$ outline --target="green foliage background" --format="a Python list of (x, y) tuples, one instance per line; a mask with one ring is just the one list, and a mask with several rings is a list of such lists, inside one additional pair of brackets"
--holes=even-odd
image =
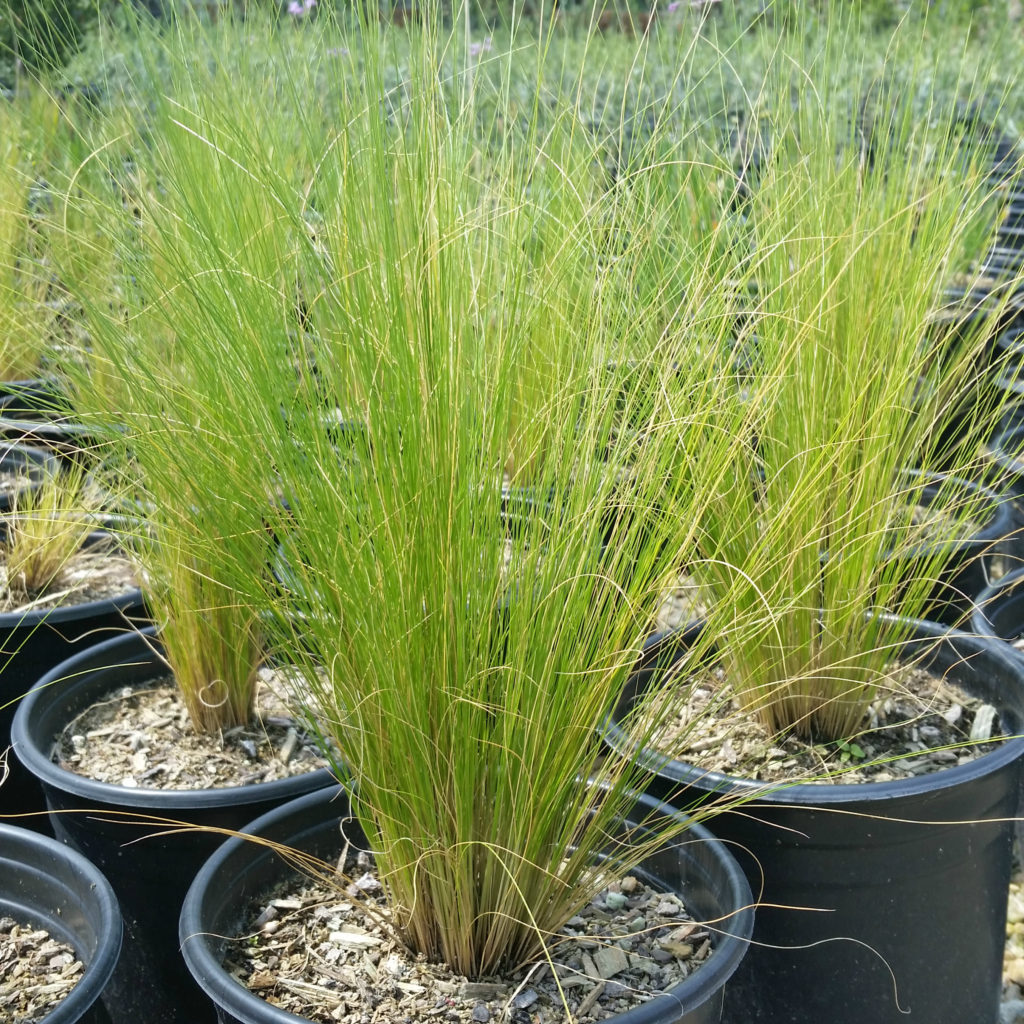
[(20, 71), (33, 73), (43, 69), (61, 66), (78, 47), (87, 34), (96, 24), (101, 11), (112, 13), (120, 6), (120, 0), (0, 0), (0, 85), (8, 89), (13, 87)]

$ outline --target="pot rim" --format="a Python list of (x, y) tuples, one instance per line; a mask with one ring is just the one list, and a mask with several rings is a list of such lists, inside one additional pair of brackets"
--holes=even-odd
[[(949, 474), (922, 470), (914, 468), (905, 468), (900, 471), (901, 476), (913, 479), (924, 479), (924, 490), (937, 489), (947, 484), (978, 494), (991, 504), (991, 518), (975, 532), (947, 543), (939, 542), (940, 549), (948, 547), (951, 551), (982, 543), (987, 545), (1010, 538), (1019, 531), (1020, 527), (1011, 497), (978, 482)], [(936, 546), (922, 542), (907, 551), (908, 558), (927, 551)]]
[[(956, 787), (964, 783), (996, 772), (1024, 756), (1024, 731), (1003, 739), (998, 748), (965, 764), (953, 766), (925, 775), (883, 782), (839, 783), (769, 783), (702, 769), (629, 740), (618, 724), (619, 708), (634, 701), (627, 688), (615, 710), (606, 720), (602, 732), (604, 740), (617, 754), (631, 756), (644, 769), (679, 787), (692, 786), (700, 791), (732, 796), (748, 793), (752, 798), (746, 806), (769, 805), (794, 805), (825, 809), (838, 805), (870, 804), (879, 813), (876, 806)], [(910, 645), (945, 639), (953, 646), (966, 645), (970, 652), (957, 656), (964, 662), (979, 655), (1019, 678), (1024, 692), (1024, 660), (1015, 656), (993, 637), (978, 636), (924, 620), (903, 620), (913, 624), (915, 635), (904, 642)], [(702, 627), (702, 623), (692, 623), (682, 629), (654, 635), (644, 646), (648, 652), (653, 645), (685, 640)], [(883, 618), (894, 621), (900, 618), (886, 613)], [(1020, 727), (1024, 729), (1024, 716), (1020, 716)]]
[[(52, 838), (12, 825), (0, 823), (0, 861), (14, 862), (15, 870), (0, 872), (0, 895), (18, 895), (17, 866), (22, 865), (38, 871), (48, 863), (63, 863), (83, 884), (75, 895), (83, 908), (90, 904), (96, 921), (95, 933), (96, 948), (86, 960), (82, 947), (75, 946), (75, 954), (85, 962), (82, 977), (62, 1001), (42, 1020), (41, 1024), (73, 1024), (98, 1000), (119, 959), (122, 942), (122, 919), (116, 897), (107, 879), (92, 862), (74, 849)], [(35, 916), (49, 932), (53, 930), (52, 920), (62, 917), (61, 907), (29, 907), (36, 912)], [(61, 884), (58, 878), (53, 885)]]
[(1006, 593), (1016, 591), (1024, 582), (1024, 567), (1020, 567), (1007, 573), (979, 592), (975, 602), (975, 607), (971, 617), (971, 625), (974, 633), (980, 636), (993, 637), (1000, 639), (1006, 639), (999, 636), (988, 614), (987, 605), (1001, 597)]
[[(78, 652), (45, 674), (20, 701), (11, 726), (12, 745), (23, 766), (44, 785), (107, 807), (156, 811), (193, 810), (258, 803), (270, 799), (283, 801), (307, 792), (311, 784), (319, 788), (329, 786), (334, 779), (329, 766), (286, 778), (240, 786), (187, 790), (166, 790), (125, 787), (112, 783), (98, 781), (62, 768), (51, 760), (49, 752), (55, 735), (50, 728), (67, 700), (110, 668), (139, 666), (167, 668), (159, 653), (161, 647), (155, 625), (127, 632)], [(85, 669), (80, 669), (83, 662), (89, 663)]]
[[(258, 818), (238, 834), (226, 840), (200, 869), (185, 898), (179, 920), (179, 937), (182, 955), (198, 984), (230, 1014), (252, 1012), (262, 1024), (299, 1024), (308, 1020), (267, 1003), (228, 973), (211, 950), (209, 940), (213, 935), (202, 915), (204, 894), (220, 881), (218, 872), (231, 871), (231, 881), (238, 882), (255, 866), (275, 854), (268, 847), (248, 842), (247, 836), (258, 835), (287, 818), (347, 795), (346, 787), (340, 785), (303, 796)], [(691, 975), (662, 994), (624, 1012), (607, 1017), (608, 1024), (670, 1024), (715, 996), (734, 972), (746, 950), (753, 930), (754, 914), (753, 899), (744, 873), (725, 845), (700, 824), (692, 821), (684, 838), (705, 842), (725, 874), (730, 902), (736, 906), (724, 908), (729, 930), (717, 933), (722, 937), (711, 958)], [(685, 814), (648, 796), (637, 794), (637, 801), (652, 811), (668, 816), (686, 818)], [(348, 815), (347, 798), (337, 818)], [(244, 858), (241, 864), (230, 863), (239, 856)]]

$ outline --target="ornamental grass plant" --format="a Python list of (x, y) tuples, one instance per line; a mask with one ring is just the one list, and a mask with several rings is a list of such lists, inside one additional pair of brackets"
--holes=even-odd
[(5, 517), (2, 549), (5, 576), (4, 603), (8, 610), (15, 610), (42, 598), (52, 598), (61, 587), (62, 576), (71, 558), (82, 550), (89, 536), (96, 528), (95, 510), (91, 507), (86, 492), (84, 471), (76, 464), (61, 473), (50, 471), (38, 488), (26, 489), (17, 499), (9, 517)]
[[(614, 199), (560, 162), (587, 145), (570, 116), (527, 152), (525, 168), (506, 163), (481, 182), (473, 165), (472, 109), (442, 107), (435, 86), (435, 39), (426, 33), (401, 125), (381, 124), (373, 116), (374, 77), (367, 75), (364, 123), (350, 123), (335, 151), (345, 183), (324, 215), (323, 242), (332, 257), (316, 359), (328, 394), (359, 396), (340, 408), (361, 427), (339, 443), (326, 429), (311, 397), (296, 405), (286, 431), (264, 432), (290, 501), (279, 532), (294, 586), (270, 607), (278, 641), (306, 667), (302, 699), (312, 719), (341, 753), (401, 937), (409, 947), (470, 977), (481, 977), (531, 958), (601, 885), (594, 866), (639, 779), (630, 764), (603, 758), (597, 735), (648, 630), (661, 593), (691, 544), (685, 530), (712, 490), (717, 455), (735, 439), (725, 431), (706, 447), (704, 468), (680, 490), (664, 486), (697, 426), (730, 382), (699, 370), (696, 358), (661, 361), (640, 345), (647, 318), (631, 319), (618, 298), (635, 284), (636, 262), (650, 236), (614, 257), (600, 222), (624, 215)], [(632, 414), (642, 395), (622, 394), (604, 367), (635, 355), (650, 365), (649, 382), (661, 390), (645, 414)], [(534, 497), (512, 530), (502, 524), (502, 480), (506, 474)], [(626, 870), (646, 853), (643, 844), (613, 848), (608, 872)], [(651, 436), (620, 440), (620, 424), (628, 416)], [(711, 344), (727, 329), (707, 310)], [(665, 343), (668, 350), (694, 344), (680, 332)], [(608, 788), (588, 791), (580, 782), (591, 775)], [(662, 371), (674, 361), (690, 367), (676, 377)]]
[[(986, 175), (987, 154), (958, 133), (957, 102), (970, 97), (970, 81), (950, 96), (929, 92), (936, 73), (918, 38), (894, 35), (890, 54), (901, 81), (871, 76), (867, 67), (851, 74), (852, 39), (837, 21), (819, 55), (768, 81), (770, 158), (752, 192), (748, 214), (758, 252), (757, 296), (743, 324), (753, 351), (752, 374), (740, 399), (754, 406), (752, 437), (729, 473), (729, 482), (701, 522), (694, 573), (708, 591), (710, 610), (698, 660), (716, 640), (731, 687), (743, 711), (760, 717), (772, 735), (793, 732), (814, 742), (848, 741), (862, 730), (867, 706), (886, 684), (885, 668), (910, 628), (876, 613), (923, 618), (958, 539), (976, 529), (987, 500), (947, 478), (933, 499), (924, 495), (940, 469), (955, 478), (979, 476), (978, 444), (997, 424), (1001, 410), (984, 377), (988, 350), (1000, 319), (999, 310), (938, 336), (931, 324), (951, 279), (981, 255), (999, 204)], [(852, 83), (848, 91), (817, 91), (814, 85), (842, 61)]]
[[(522, 70), (516, 44), (490, 51), (484, 76), (461, 21), (452, 33), (431, 16), (397, 39), (375, 21), (347, 26), (323, 18), (302, 27), (246, 22), (262, 44), (241, 54), (226, 45), (233, 26), (196, 38), (184, 24), (163, 55), (173, 69), (141, 155), (152, 173), (136, 228), (111, 230), (137, 251), (125, 308), (90, 319), (97, 376), (77, 373), (73, 392), (81, 415), (115, 424), (107, 443), (133, 460), (155, 512), (143, 560), (165, 632), (182, 617), (168, 570), (173, 564), (220, 595), (195, 603), (200, 621), (228, 606), (258, 623), (269, 654), (297, 667), (299, 710), (337, 750), (405, 945), (474, 978), (539, 955), (548, 939), (617, 872), (627, 871), (669, 833), (631, 845), (610, 839), (633, 799), (639, 769), (603, 753), (598, 734), (647, 635), (663, 592), (693, 548), (694, 530), (732, 461), (726, 454), (748, 434), (749, 409), (724, 399), (737, 388), (727, 359), (732, 323), (716, 271), (722, 246), (667, 216), (648, 221), (649, 203), (675, 200), (713, 164), (696, 136), (659, 131), (658, 162), (693, 166), (656, 186), (640, 141), (630, 153), (630, 175), (610, 189), (603, 171), (604, 140), (590, 133), (575, 102), (558, 111), (527, 109), (513, 131), (493, 112)], [(251, 52), (273, 52), (290, 32), (323, 33), (308, 62), (278, 66), (269, 109)], [(540, 96), (550, 89), (546, 27), (523, 43)], [(514, 529), (503, 518), (503, 484), (510, 477), (533, 497)], [(661, 300), (650, 310), (622, 300), (664, 274)], [(645, 389), (623, 389), (608, 365), (643, 369)], [(323, 120), (304, 92), (313, 82), (339, 117)], [(110, 376), (123, 378), (124, 408), (102, 406), (117, 389), (89, 383)], [(280, 542), (278, 580), (262, 569), (272, 536)], [(665, 244), (664, 267), (652, 266), (650, 251)], [(675, 125), (671, 95), (661, 116)]]
[[(221, 400), (232, 357), (220, 351), (248, 331), (247, 352), (259, 360), (246, 371), (274, 382), (276, 402), (285, 399), (292, 366), (297, 301), (296, 237), (304, 228), (242, 161), (264, 170), (287, 165), (289, 111), (268, 118), (257, 93), (262, 77), (252, 66), (232, 84), (239, 67), (219, 65), (205, 36), (207, 63), (200, 67), (196, 24), (182, 21), (173, 52), (181, 55), (136, 84), (136, 92), (95, 127), (93, 149), (73, 174), (64, 223), (90, 225), (90, 245), (100, 261), (118, 268), (114, 290), (86, 274), (70, 276), (86, 318), (89, 346), (64, 367), (74, 412), (89, 426), (115, 489), (135, 495), (142, 516), (121, 522), (141, 571), (147, 603), (159, 627), (165, 655), (196, 730), (215, 734), (252, 718), (258, 667), (266, 654), (256, 610), (230, 583), (240, 573), (269, 578), (273, 547), (265, 516), (274, 495), (258, 446), (230, 404)], [(266, 146), (233, 156), (221, 150), (217, 134), (226, 122), (240, 132), (262, 119)], [(165, 55), (151, 25), (138, 24), (149, 54)], [(127, 155), (122, 144), (126, 134), (135, 144)]]

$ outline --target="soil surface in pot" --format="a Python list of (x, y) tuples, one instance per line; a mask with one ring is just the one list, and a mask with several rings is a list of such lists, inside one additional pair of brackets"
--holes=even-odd
[(650, 744), (663, 753), (720, 774), (772, 783), (800, 781), (828, 783), (884, 782), (931, 773), (970, 761), (993, 749), (1000, 734), (996, 709), (920, 667), (896, 664), (878, 682), (877, 697), (866, 710), (862, 731), (840, 743), (811, 743), (793, 735), (774, 735), (736, 701), (722, 666), (664, 687), (656, 696), (651, 711), (661, 717)]
[(653, 890), (633, 875), (613, 883), (569, 921), (550, 947), (551, 960), (526, 965), (509, 976), (470, 981), (408, 952), (385, 927), (390, 912), (369, 858), (362, 854), (346, 863), (345, 881), (336, 876), (334, 884), (297, 877), (251, 903), (245, 918), (247, 931), (230, 948), (227, 969), (261, 998), (303, 1018), (323, 1024), (362, 1024), (369, 1021), (511, 1022), (515, 1024), (555, 1024), (567, 1018), (559, 985), (574, 1021), (583, 1024), (632, 1008), (683, 980), (712, 953), (710, 930), (690, 919), (677, 896)]
[(83, 965), (69, 945), (53, 938), (47, 930), (39, 929), (3, 915), (0, 919), (0, 1020), (20, 1024), (34, 1024), (44, 1019), (71, 991), (83, 975)]
[(262, 669), (257, 701), (258, 715), (248, 726), (226, 730), (212, 737), (196, 734), (172, 677), (165, 676), (117, 690), (107, 699), (84, 710), (58, 737), (54, 759), (63, 768), (98, 781), (133, 788), (192, 790), (248, 785), (301, 775), (325, 765), (315, 742), (285, 710), (277, 695), (282, 673), (275, 669)]
[(48, 609), (109, 599), (125, 594), (138, 586), (135, 570), (130, 560), (116, 552), (112, 545), (97, 544), (80, 550), (71, 557), (45, 592), (35, 597), (27, 597), (17, 580), (9, 580), (6, 564), (0, 564), (0, 613), (23, 612)]

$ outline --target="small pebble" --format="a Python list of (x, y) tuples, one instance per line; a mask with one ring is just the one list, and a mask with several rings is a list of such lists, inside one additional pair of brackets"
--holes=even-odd
[(277, 918), (278, 914), (278, 909), (271, 905), (264, 909), (262, 913), (255, 919), (254, 926), (256, 929), (260, 929), (269, 922)]
[(1024, 1001), (1018, 1000), (1012, 1000), (1002, 1004), (1000, 1011), (999, 1024), (1024, 1024)]
[(538, 996), (537, 992), (533, 989), (526, 989), (516, 994), (511, 1003), (513, 1009), (523, 1010), (527, 1009), (537, 1002)]
[(479, 1024), (487, 1024), (491, 1017), (490, 1011), (485, 1003), (477, 1003), (472, 1010), (472, 1019)]
[(284, 741), (278, 753), (279, 759), (284, 764), (288, 764), (293, 756), (298, 744), (298, 736), (297, 731), (293, 728), (289, 728)]
[(607, 946), (596, 951), (593, 956), (593, 960), (598, 976), (603, 979), (608, 979), (628, 968), (629, 964), (627, 955), (618, 946)]
[(407, 973), (407, 969), (401, 958), (396, 955), (392, 954), (384, 962), (384, 970), (393, 977), (398, 978), (402, 977)]

